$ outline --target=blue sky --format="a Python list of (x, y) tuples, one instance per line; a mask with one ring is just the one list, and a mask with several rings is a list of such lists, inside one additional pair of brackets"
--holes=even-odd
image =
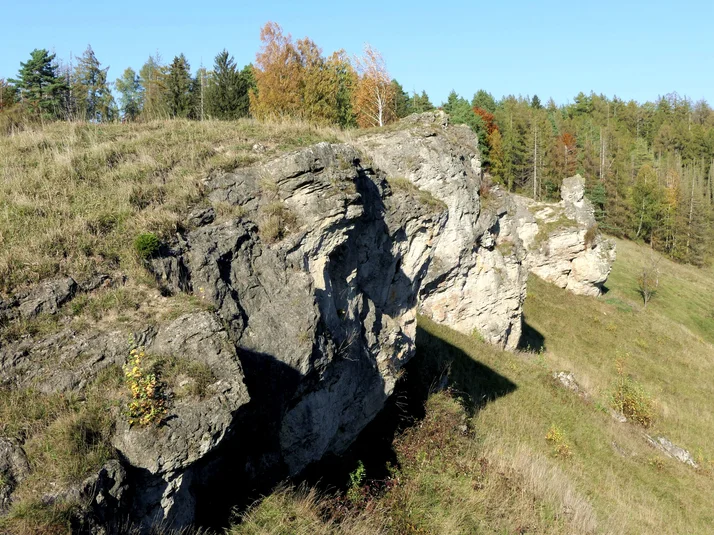
[(295, 38), (310, 37), (328, 54), (343, 47), (349, 54), (358, 53), (367, 41), (382, 52), (391, 74), (409, 91), (426, 89), (435, 105), (444, 101), (452, 88), (469, 99), (481, 87), (499, 98), (506, 94), (539, 95), (543, 101), (552, 96), (559, 104), (569, 102), (581, 90), (643, 101), (674, 91), (696, 100), (705, 98), (714, 106), (714, 0), (672, 2), (628, 0), (554, 1), (396, 2), (365, 0), (358, 2), (279, 1), (227, 2), (146, 1), (102, 2), (82, 0), (61, 2), (32, 1), (7, 3), (3, 7), (3, 49), (0, 53), (0, 77), (15, 77), (21, 61), (26, 61), (32, 48), (53, 49), (62, 59), (81, 54), (90, 43), (101, 63), (110, 66), (109, 78), (114, 81), (128, 65), (138, 70), (149, 55), (159, 51), (166, 62), (183, 51), (194, 70), (202, 63), (210, 67), (217, 52), (226, 47), (240, 66), (252, 62), (259, 47), (259, 29), (266, 21), (274, 20)]

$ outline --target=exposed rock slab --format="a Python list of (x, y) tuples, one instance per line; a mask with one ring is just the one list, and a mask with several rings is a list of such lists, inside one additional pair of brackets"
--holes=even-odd
[(562, 202), (558, 203), (545, 203), (514, 195), (514, 200), (517, 206), (515, 227), (526, 250), (525, 264), (534, 275), (578, 295), (599, 296), (611, 270), (616, 254), (614, 243), (602, 237), (597, 229), (593, 206), (584, 195), (584, 179), (578, 175), (564, 180), (561, 189)]
[(482, 210), (479, 192), (482, 180), (480, 155), (476, 135), (466, 126), (449, 126), (442, 111), (408, 117), (397, 130), (382, 132), (359, 139), (358, 143), (373, 161), (375, 166), (385, 171), (391, 178), (403, 178), (447, 204), (449, 219), (434, 252), (434, 258), (420, 294), (420, 306), (423, 313), (466, 334), (477, 333), (490, 342), (512, 350), (518, 344), (521, 332), (521, 319), (527, 274), (521, 263), (520, 242), (516, 236), (509, 239), (511, 245), (506, 254), (496, 246), (501, 233), (500, 220), (509, 212), (508, 199), (502, 199), (493, 210)]

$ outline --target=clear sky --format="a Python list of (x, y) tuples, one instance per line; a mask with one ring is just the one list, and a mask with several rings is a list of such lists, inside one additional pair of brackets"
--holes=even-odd
[(209, 68), (216, 53), (226, 47), (241, 67), (253, 60), (259, 47), (259, 27), (272, 19), (295, 38), (310, 37), (328, 54), (343, 47), (350, 54), (358, 53), (366, 41), (381, 51), (393, 76), (409, 91), (425, 89), (435, 104), (443, 103), (451, 89), (469, 99), (482, 87), (498, 98), (506, 94), (538, 95), (543, 101), (552, 96), (558, 104), (570, 101), (580, 91), (643, 101), (675, 91), (696, 100), (704, 98), (714, 106), (714, 0), (646, 1), (635, 0), (505, 1), (397, 2), (384, 0), (352, 2), (304, 0), (280, 1), (139, 1), (108, 2), (83, 0), (7, 2), (1, 9), (3, 46), (0, 55), (0, 77), (15, 77), (21, 61), (26, 61), (32, 48), (47, 48), (66, 61), (71, 54), (80, 55), (90, 43), (102, 65), (110, 65), (109, 80), (115, 80), (128, 65), (138, 70), (149, 55), (159, 51), (166, 63), (183, 51), (194, 70), (202, 63)]

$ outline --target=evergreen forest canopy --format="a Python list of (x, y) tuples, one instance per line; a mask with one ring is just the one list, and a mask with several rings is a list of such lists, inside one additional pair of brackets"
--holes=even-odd
[[(638, 103), (600, 95), (579, 93), (570, 104), (558, 105), (551, 99), (544, 104), (538, 97), (508, 96), (498, 100), (481, 88), (470, 101), (452, 91), (443, 107), (453, 123), (466, 124), (478, 134), (485, 169), (493, 182), (505, 188), (543, 200), (558, 200), (561, 180), (578, 172), (587, 180), (589, 197), (596, 207), (600, 229), (611, 234), (641, 240), (679, 261), (702, 265), (710, 260), (714, 247), (710, 232), (714, 223), (714, 111), (704, 99), (696, 102), (672, 92), (652, 102)], [(309, 37), (295, 41), (275, 23), (267, 23), (261, 30), (261, 47), (254, 63), (240, 69), (226, 49), (216, 55), (213, 67), (193, 70), (182, 53), (167, 64), (158, 53), (149, 57), (138, 73), (128, 67), (113, 83), (90, 46), (77, 60), (64, 63), (44, 49), (33, 50), (14, 78), (0, 78), (0, 130), (6, 134), (36, 123), (51, 121), (147, 121), (172, 119), (215, 120), (291, 118), (346, 128), (367, 128), (387, 125), (405, 116), (435, 109), (426, 92), (408, 94), (396, 80), (392, 79), (379, 52), (367, 45), (359, 57), (350, 57), (342, 50), (327, 56)]]

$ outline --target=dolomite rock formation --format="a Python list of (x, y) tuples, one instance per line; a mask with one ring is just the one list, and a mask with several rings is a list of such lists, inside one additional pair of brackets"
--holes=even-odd
[(515, 228), (526, 250), (525, 264), (532, 273), (545, 280), (578, 295), (597, 296), (601, 294), (603, 285), (609, 274), (616, 255), (614, 243), (602, 237), (598, 232), (592, 204), (584, 196), (584, 179), (577, 175), (564, 180), (561, 189), (562, 202), (558, 203), (537, 202), (520, 196), (512, 196), (517, 206)]
[[(476, 137), (467, 127), (449, 125), (442, 111), (409, 117), (397, 127), (357, 139), (355, 146), (323, 143), (260, 164), (205, 179), (205, 203), (188, 214), (184, 227), (148, 264), (164, 295), (190, 294), (202, 305), (175, 318), (148, 324), (131, 334), (119, 324), (106, 322), (79, 333), (68, 327), (41, 338), (26, 337), (0, 346), (0, 386), (12, 389), (31, 388), (43, 393), (82, 393), (103, 370), (125, 364), (130, 338), (152, 355), (200, 366), (207, 378), (203, 394), (186, 394), (193, 378), (179, 372), (167, 417), (159, 428), (130, 427), (123, 414), (117, 420), (112, 442), (119, 454), (83, 483), (43, 496), (47, 501), (76, 499), (86, 504), (86, 532), (99, 533), (127, 517), (147, 528), (155, 523), (178, 527), (194, 522), (205, 503), (213, 503), (236, 484), (273, 483), (296, 474), (329, 453), (342, 453), (382, 408), (404, 365), (414, 355), (417, 308), (435, 320), (509, 349), (518, 345), (528, 270), (574, 292), (597, 295), (614, 259), (614, 249), (593, 231), (593, 215), (577, 176), (564, 182), (561, 204), (538, 203), (494, 189), (481, 198), (482, 175)], [(114, 282), (99, 276), (85, 283), (66, 278), (49, 281), (0, 303), (0, 322), (54, 313), (77, 294)], [(13, 490), (27, 472), (21, 443), (0, 437), (0, 475), (13, 483), (0, 492), (0, 509), (11, 503)]]
[[(391, 177), (404, 178), (448, 205), (449, 218), (434, 252), (434, 258), (420, 293), (420, 307), (423, 313), (466, 334), (478, 333), (488, 341), (509, 349), (515, 348), (520, 340), (522, 307), (526, 289), (527, 271), (522, 263), (524, 253), (518, 238), (501, 231), (501, 221), (514, 208), (507, 198), (497, 200), (497, 205), (484, 210), (478, 194), (483, 179), (476, 135), (466, 126), (447, 126), (445, 113), (439, 111), (412, 116), (404, 120), (401, 129), (378, 133), (358, 140), (359, 145), (379, 169), (383, 170)], [(496, 245), (507, 241), (510, 246), (505, 249)]]

